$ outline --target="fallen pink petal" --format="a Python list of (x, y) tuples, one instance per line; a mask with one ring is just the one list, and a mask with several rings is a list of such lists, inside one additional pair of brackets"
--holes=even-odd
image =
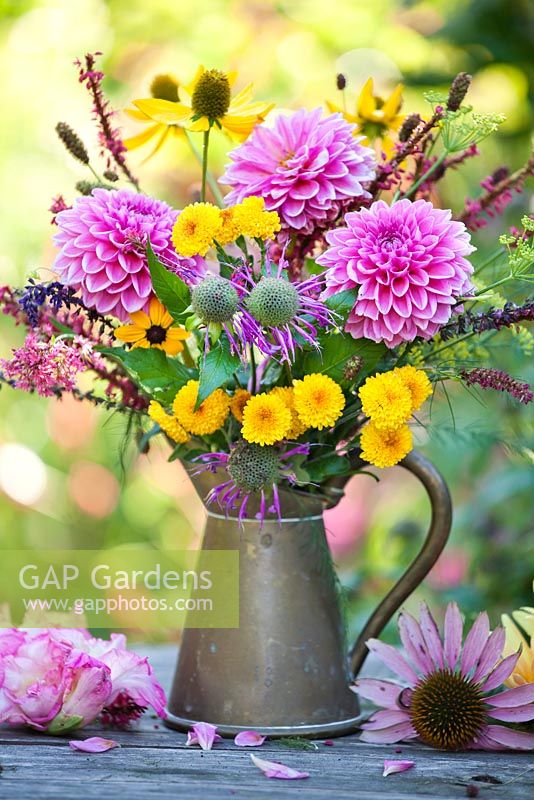
[(384, 762), (384, 766), (383, 775), (385, 777), (392, 774), (403, 772), (409, 770), (415, 766), (415, 762), (408, 760), (387, 760), (387, 758)]
[(221, 740), (222, 738), (217, 732), (217, 727), (208, 723), (200, 722), (194, 724), (191, 731), (188, 732), (186, 746), (199, 745), (204, 750), (211, 750), (215, 742)]
[(114, 740), (100, 737), (91, 737), (84, 740), (73, 740), (68, 743), (71, 749), (87, 753), (93, 753), (93, 754), (105, 752), (112, 749), (122, 747), (119, 743)]
[(250, 756), (253, 763), (262, 771), (265, 776), (269, 778), (289, 780), (303, 779), (309, 777), (309, 773), (300, 771), (279, 763), (261, 759), (251, 754)]
[(262, 745), (267, 737), (255, 731), (249, 730), (251, 731), (243, 731), (236, 735), (234, 740), (234, 744), (240, 747), (257, 747)]

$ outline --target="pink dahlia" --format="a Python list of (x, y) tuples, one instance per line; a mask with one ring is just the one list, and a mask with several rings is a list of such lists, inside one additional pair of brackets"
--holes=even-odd
[(323, 118), (321, 108), (311, 112), (302, 109), (287, 116), (279, 116), (272, 128), (262, 124), (256, 127), (250, 137), (229, 155), (233, 162), (219, 181), (233, 188), (225, 200), (230, 204), (240, 203), (247, 196), (255, 195), (263, 197), (267, 211), (276, 210), (286, 228), (307, 232), (337, 216), (343, 201), (356, 198), (370, 198), (363, 186), (375, 176), (375, 160), (373, 151), (360, 143), (361, 139), (353, 136), (354, 126), (347, 123), (340, 114), (333, 114)]
[(316, 260), (327, 268), (325, 297), (346, 289), (358, 288), (358, 296), (347, 322), (346, 329), (355, 339), (363, 337), (379, 342), (384, 341), (390, 348), (418, 337), (429, 340), (450, 319), (453, 307), (459, 297), (473, 291), (470, 276), (474, 269), (466, 258), (475, 249), (470, 243), (470, 236), (463, 223), (451, 220), (451, 211), (435, 209), (430, 202), (419, 200), (413, 203), (404, 199), (389, 206), (383, 201), (375, 202), (370, 208), (347, 214), (345, 220), (346, 226), (327, 232), (326, 237), (330, 247)]
[(373, 638), (367, 642), (368, 649), (404, 681), (405, 687), (391, 681), (375, 679), (358, 679), (353, 688), (355, 692), (382, 707), (363, 726), (362, 741), (387, 744), (418, 738), (428, 745), (444, 750), (478, 749), (492, 750), (511, 749), (534, 749), (534, 734), (514, 729), (511, 724), (534, 720), (534, 683), (527, 684), (495, 693), (511, 675), (521, 652), (502, 658), (505, 641), (505, 630), (500, 626), (490, 633), (488, 615), (484, 612), (477, 617), (462, 646), (463, 624), (457, 604), (451, 603), (447, 608), (442, 638), (426, 604), (422, 604), (419, 621), (404, 612), (399, 617), (399, 631), (406, 654)]
[(202, 269), (203, 261), (199, 259), (185, 259), (177, 256), (171, 241), (172, 229), (178, 213), (163, 202), (126, 189), (116, 190), (94, 189), (92, 195), (78, 198), (72, 208), (60, 212), (56, 218), (59, 231), (54, 237), (54, 242), (61, 248), (53, 266), (63, 284), (79, 290), (86, 306), (104, 314), (111, 314), (124, 322), (132, 312), (148, 308), (152, 287), (145, 251), (148, 238), (155, 253), (170, 270), (177, 271), (183, 266), (193, 270)]

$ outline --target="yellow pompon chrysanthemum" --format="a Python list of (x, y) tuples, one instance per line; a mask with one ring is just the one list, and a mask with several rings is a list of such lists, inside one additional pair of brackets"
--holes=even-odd
[(134, 101), (134, 106), (143, 114), (155, 122), (167, 125), (180, 125), (194, 132), (206, 132), (214, 125), (222, 129), (233, 139), (240, 142), (247, 138), (257, 124), (262, 122), (275, 104), (263, 102), (252, 102), (252, 84), (248, 85), (232, 98), (232, 88), (238, 75), (234, 72), (225, 73), (215, 69), (207, 70), (201, 65), (190, 84), (179, 86), (179, 102), (173, 102), (163, 99), (150, 99)]
[(342, 414), (345, 404), (345, 398), (339, 385), (330, 377), (320, 373), (315, 373), (305, 376), (303, 380), (294, 380), (294, 405), (301, 422), (308, 427), (320, 429), (332, 427), (336, 421)]
[(252, 397), (244, 407), (243, 415), (242, 436), (247, 442), (262, 445), (271, 445), (282, 440), (287, 436), (291, 426), (291, 413), (282, 400), (274, 395), (270, 394), (259, 394)]
[(408, 425), (404, 424), (394, 430), (384, 430), (377, 427), (373, 422), (369, 422), (363, 429), (360, 437), (361, 457), (366, 461), (380, 468), (392, 467), (404, 458), (411, 450), (413, 445), (411, 432)]
[(392, 373), (397, 375), (405, 386), (409, 389), (412, 400), (412, 413), (418, 410), (432, 393), (432, 385), (428, 377), (425, 372), (410, 365), (395, 368)]
[(403, 84), (398, 84), (389, 97), (385, 100), (378, 96), (374, 95), (373, 79), (369, 78), (364, 85), (357, 100), (354, 112), (350, 112), (336, 104), (327, 101), (326, 105), (331, 113), (340, 112), (349, 123), (356, 125), (354, 135), (364, 136), (363, 144), (372, 144), (378, 140), (381, 148), (389, 156), (394, 152), (394, 141), (389, 132), (397, 132), (405, 119), (404, 115), (399, 114), (402, 103)]
[(390, 371), (367, 378), (365, 382), (359, 389), (359, 397), (362, 404), (362, 412), (370, 418), (378, 429), (387, 430), (393, 430), (401, 427), (410, 417), (412, 413), (412, 396), (409, 389), (399, 376)]
[(294, 393), (294, 389), (291, 387), (275, 387), (268, 393), (271, 395), (275, 395), (280, 397), (290, 411), (291, 415), (291, 427), (288, 432), (286, 438), (291, 439), (296, 439), (306, 431), (308, 427), (300, 418), (297, 413), (295, 406)]
[(534, 683), (534, 607), (525, 607), (513, 612), (511, 616), (502, 614), (502, 623), (506, 633), (506, 638), (503, 656), (508, 656), (522, 648), (520, 656), (509, 678), (503, 682), (508, 686), (513, 687)]
[(217, 236), (218, 243), (223, 246), (235, 242), (240, 235), (240, 229), (237, 221), (235, 217), (235, 205), (221, 210), (222, 227)]
[(187, 257), (198, 255), (205, 256), (208, 250), (221, 231), (223, 223), (220, 210), (215, 206), (206, 202), (199, 202), (186, 206), (177, 218), (173, 228), (172, 241), (177, 253), (182, 256)]
[(243, 414), (244, 408), (252, 396), (246, 389), (237, 389), (230, 400), (230, 410), (233, 415), (239, 422), (243, 422)]
[(173, 318), (157, 298), (153, 297), (150, 302), (148, 313), (141, 310), (130, 314), (131, 324), (124, 325), (115, 329), (114, 334), (117, 339), (131, 344), (132, 349), (137, 348), (154, 348), (163, 350), (170, 355), (176, 355), (184, 349), (182, 342), (189, 338), (190, 333), (183, 328), (175, 325)]
[(151, 419), (158, 424), (162, 431), (172, 439), (175, 443), (184, 443), (188, 441), (189, 435), (180, 424), (176, 418), (166, 413), (163, 407), (157, 401), (151, 401), (148, 410), (148, 414)]
[(225, 422), (229, 412), (229, 398), (223, 390), (217, 389), (202, 402), (199, 408), (195, 410), (198, 395), (199, 381), (191, 380), (178, 391), (173, 402), (173, 411), (178, 421), (188, 433), (200, 436), (211, 434), (220, 428)]
[(233, 215), (235, 223), (239, 230), (239, 234), (245, 236), (252, 238), (265, 239), (273, 239), (275, 234), (279, 231), (281, 227), (279, 215), (276, 211), (266, 211), (264, 198), (255, 196), (251, 196), (246, 198), (239, 204), (233, 207)]

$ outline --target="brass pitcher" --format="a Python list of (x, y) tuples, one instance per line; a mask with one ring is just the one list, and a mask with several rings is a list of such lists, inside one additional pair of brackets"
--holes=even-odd
[[(222, 735), (231, 736), (249, 728), (270, 736), (330, 737), (354, 732), (361, 720), (358, 699), (348, 685), (359, 671), (367, 655), (366, 639), (378, 636), (392, 615), (428, 574), (447, 542), (451, 524), (451, 502), (446, 483), (430, 462), (414, 450), (400, 464), (421, 480), (431, 500), (432, 516), (429, 532), (418, 556), (369, 619), (349, 654), (345, 652), (344, 631), (333, 567), (329, 555), (322, 518), (323, 505), (311, 496), (286, 493), (282, 503), (283, 520), (246, 520), (241, 528), (236, 520), (209, 510), (202, 549), (236, 549), (240, 556), (240, 627), (235, 629), (185, 629), (168, 706), (166, 725), (186, 731), (198, 720), (215, 724)], [(196, 490), (204, 497), (213, 477), (208, 474), (194, 480)], [(342, 496), (341, 485), (332, 489)]]

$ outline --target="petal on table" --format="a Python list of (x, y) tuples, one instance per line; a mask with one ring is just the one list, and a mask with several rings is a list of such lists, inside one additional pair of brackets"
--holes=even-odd
[(263, 773), (266, 777), (271, 778), (289, 780), (301, 779), (309, 777), (309, 773), (300, 771), (279, 763), (265, 760), (251, 754), (250, 756), (252, 761)]
[(261, 746), (267, 737), (255, 731), (250, 730), (248, 731), (243, 731), (237, 734), (234, 740), (234, 744), (240, 747), (254, 747)]
[(100, 737), (91, 737), (84, 740), (75, 740), (68, 742), (71, 749), (87, 753), (101, 753), (122, 746), (114, 740)]
[(217, 732), (217, 727), (208, 723), (200, 722), (194, 724), (191, 731), (189, 731), (186, 743), (186, 747), (197, 744), (204, 750), (211, 750), (214, 743), (222, 738)]
[(383, 776), (385, 777), (391, 774), (407, 771), (415, 766), (415, 762), (407, 760), (388, 760), (384, 760), (384, 765)]

